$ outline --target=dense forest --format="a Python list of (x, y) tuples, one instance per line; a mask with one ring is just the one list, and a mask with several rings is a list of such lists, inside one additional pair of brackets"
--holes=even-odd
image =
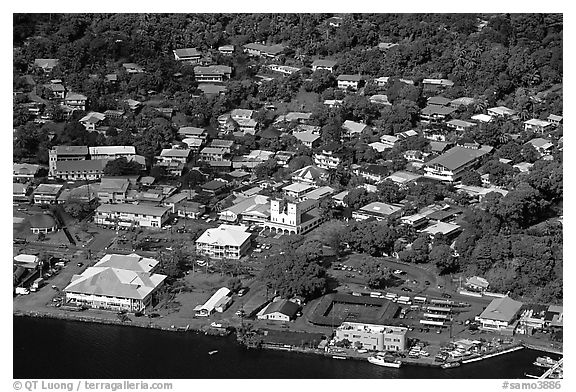
[[(563, 114), (563, 20), (560, 14), (346, 14), (338, 28), (325, 23), (330, 14), (14, 14), (14, 52), (13, 75), (14, 91), (30, 92), (32, 88), (26, 76), (33, 75), (38, 85), (49, 79), (31, 66), (36, 58), (60, 59), (50, 78), (61, 79), (69, 90), (87, 95), (91, 111), (125, 108), (123, 101), (129, 98), (144, 101), (161, 94), (161, 107), (170, 107), (182, 115), (181, 120), (170, 122), (148, 105), (138, 112), (127, 111), (125, 118), (110, 120), (111, 129), (104, 135), (86, 130), (77, 120), (86, 113), (75, 113), (66, 122), (57, 104), (45, 107), (54, 121), (38, 125), (18, 104), (26, 101), (25, 97), (14, 98), (14, 160), (47, 164), (49, 147), (56, 145), (132, 145), (149, 160), (173, 143), (178, 126), (189, 125), (215, 129), (218, 116), (235, 108), (253, 109), (263, 129), (273, 128), (274, 114), (265, 108), (269, 102), (289, 103), (304, 92), (317, 98), (311, 110), (312, 124), (321, 127), (321, 144), (314, 151), (296, 142), (290, 134), (272, 140), (250, 135), (235, 139), (243, 153), (255, 149), (288, 150), (298, 153), (287, 168), (279, 168), (272, 159), (254, 170), (258, 177), (287, 178), (292, 171), (312, 163), (312, 152), (328, 148), (344, 161), (340, 168), (330, 171), (327, 183), (339, 190), (352, 189), (363, 182), (348, 169), (353, 164), (385, 163), (394, 171), (405, 167), (404, 150), (429, 150), (426, 138), (411, 138), (384, 152), (377, 152), (367, 144), (409, 129), (421, 129), (418, 115), (427, 102), (421, 81), (425, 78), (452, 79), (454, 87), (442, 93), (446, 98), (473, 97), (476, 103), (455, 113), (455, 118), (467, 118), (474, 113), (485, 113), (487, 108), (500, 105), (516, 110), (521, 120)], [(432, 239), (399, 229), (397, 225), (349, 223), (343, 231), (331, 231), (324, 240), (333, 245), (345, 241), (355, 250), (376, 256), (397, 251), (405, 262), (434, 263), (442, 273), (463, 272), (487, 277), (495, 289), (538, 301), (555, 302), (562, 301), (562, 225), (551, 219), (562, 215), (562, 154), (555, 149), (553, 161), (539, 161), (533, 147), (524, 144), (536, 135), (524, 131), (521, 124), (497, 121), (479, 126), (461, 142), (472, 141), (493, 146), (495, 151), (483, 161), (480, 170), (466, 173), (461, 182), (480, 186), (480, 173), (488, 173), (493, 183), (511, 191), (504, 197), (489, 195), (481, 205), (474, 207), (450, 185), (426, 181), (405, 189), (385, 182), (374, 193), (353, 189), (347, 197), (347, 205), (357, 207), (376, 200), (393, 203), (408, 199), (406, 214), (435, 202), (449, 200), (463, 208), (463, 231), (452, 245), (442, 238)], [(226, 82), (227, 94), (209, 98), (199, 93), (192, 66), (174, 62), (173, 49), (194, 47), (211, 57), (212, 63), (233, 65), (233, 76)], [(285, 45), (289, 49), (274, 63), (302, 68), (300, 72), (256, 84), (253, 76), (262, 71), (265, 61), (248, 57), (237, 47), (253, 42)], [(335, 88), (339, 74), (359, 74), (368, 78), (363, 95), (348, 94)], [(361, 121), (371, 126), (375, 133), (341, 143), (342, 125), (345, 120)], [(298, 264), (299, 272), (311, 271), (321, 287), (325, 283), (324, 272), (286, 256), (283, 264)], [(311, 71), (311, 63), (320, 57), (337, 60), (336, 72)], [(392, 105), (381, 107), (368, 101), (368, 94), (386, 94)], [(144, 66), (146, 73), (130, 75), (121, 66), (129, 61)], [(519, 175), (511, 166), (520, 162), (536, 163), (530, 173)], [(223, 57), (216, 49), (230, 43), (238, 48), (233, 56)], [(329, 108), (321, 103), (324, 99), (343, 99), (341, 107)], [(375, 86), (371, 78), (391, 77), (385, 86)], [(105, 74), (117, 73), (117, 84), (106, 83)], [(324, 290), (313, 285), (305, 290), (307, 296)], [(377, 49), (380, 42), (399, 44), (386, 50)], [(182, 183), (198, 182), (187, 174)], [(555, 133), (556, 140), (563, 135), (561, 126)], [(499, 161), (500, 156), (511, 160), (507, 165)], [(458, 256), (453, 258), (449, 245), (456, 249)], [(313, 255), (305, 258), (314, 263), (318, 259)], [(402, 83), (401, 78), (410, 79), (414, 84)], [(403, 241), (413, 244), (406, 250)], [(327, 214), (334, 209), (324, 205)]]

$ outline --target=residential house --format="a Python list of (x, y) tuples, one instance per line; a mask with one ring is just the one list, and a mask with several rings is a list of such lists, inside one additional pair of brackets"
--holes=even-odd
[(290, 160), (294, 157), (295, 153), (296, 152), (288, 151), (278, 151), (274, 157), (278, 165), (278, 166), (282, 167), (287, 168)]
[(271, 64), (270, 64), (266, 66), (272, 71), (280, 73), (286, 76), (288, 76), (300, 71), (300, 68), (285, 65)]
[(424, 165), (425, 177), (437, 179), (443, 181), (453, 182), (459, 179), (464, 171), (471, 169), (478, 163), (481, 157), (490, 152), (493, 149), (487, 145), (477, 149), (473, 149), (457, 146), (452, 148), (445, 153), (431, 160)]
[(465, 286), (472, 291), (483, 292), (487, 290), (489, 286), (489, 282), (484, 278), (477, 276), (473, 276), (466, 279)]
[(551, 123), (556, 127), (562, 124), (563, 122), (563, 116), (553, 115), (555, 114), (550, 114), (547, 118), (546, 120)]
[(192, 137), (188, 138), (183, 138), (182, 143), (186, 145), (188, 149), (195, 153), (199, 152), (202, 146), (203, 142), (203, 140), (198, 138)]
[(102, 204), (96, 209), (94, 217), (94, 222), (99, 225), (117, 227), (143, 227), (162, 228), (169, 218), (170, 214), (170, 208), (166, 207), (151, 206), (145, 203), (141, 204), (119, 203), (121, 204)]
[(476, 123), (466, 121), (457, 119), (453, 119), (449, 121), (445, 124), (450, 128), (454, 129), (457, 131), (464, 132), (469, 130), (473, 127), (476, 126)]
[(430, 92), (434, 93), (435, 92), (439, 92), (444, 90), (453, 86), (455, 84), (451, 80), (445, 79), (423, 79), (422, 82), (423, 87), (423, 91), (427, 93)]
[(513, 168), (518, 169), (520, 173), (529, 173), (534, 164), (526, 162), (523, 162), (513, 165)]
[(124, 116), (125, 112), (125, 111), (121, 109), (119, 110), (107, 110), (103, 113), (106, 118), (120, 119), (121, 118)]
[(384, 180), (390, 173), (390, 169), (386, 165), (374, 164), (366, 164), (357, 170), (358, 175), (365, 179), (366, 181), (374, 183), (378, 183)]
[(526, 143), (532, 145), (538, 152), (541, 156), (549, 154), (552, 148), (553, 148), (553, 144), (549, 140), (542, 138), (535, 138)]
[(145, 71), (143, 67), (135, 63), (123, 63), (122, 65), (128, 74), (133, 74), (144, 73)]
[(243, 46), (244, 52), (252, 56), (264, 57), (271, 58), (278, 58), (282, 54), (283, 54), (286, 49), (286, 47), (281, 44), (271, 45), (265, 45), (258, 43), (250, 43)]
[(203, 94), (209, 97), (213, 96), (217, 96), (224, 95), (227, 91), (227, 90), (226, 86), (212, 84), (208, 84), (203, 83), (199, 84), (198, 84), (197, 88), (203, 92)]
[(286, 114), (278, 116), (278, 117), (274, 122), (274, 124), (285, 123), (290, 123), (295, 122), (300, 124), (308, 122), (311, 118), (312, 117), (312, 113), (297, 112), (290, 112)]
[(41, 234), (39, 233), (47, 234), (58, 230), (58, 225), (55, 219), (51, 215), (47, 214), (37, 214), (32, 216), (31, 216), (29, 220), (30, 228), (33, 234)]
[(374, 143), (370, 143), (367, 145), (379, 153), (391, 148), (390, 146), (381, 142), (372, 142)]
[(405, 187), (409, 184), (417, 181), (423, 176), (419, 174), (406, 171), (397, 171), (387, 177), (385, 179), (393, 182), (401, 187)]
[(257, 314), (257, 318), (260, 320), (278, 321), (287, 322), (294, 320), (296, 318), (296, 314), (300, 306), (295, 303), (285, 299), (279, 299), (270, 303), (260, 311)]
[[(428, 233), (432, 237), (439, 233), (443, 234), (444, 237), (448, 239), (454, 239), (456, 235), (460, 233), (461, 229), (460, 225), (440, 221), (436, 221), (436, 223), (434, 223), (422, 230), (423, 233)], [(430, 218), (431, 214), (426, 217), (431, 221), (434, 219)]]
[(202, 56), (202, 53), (195, 48), (183, 48), (179, 49), (172, 50), (176, 61), (180, 61), (189, 64), (199, 64)]
[(64, 99), (66, 90), (64, 86), (60, 83), (52, 83), (48, 84), (45, 84), (43, 87), (50, 92), (51, 97), (49, 98), (52, 99), (60, 100)]
[(381, 105), (389, 106), (393, 105), (388, 101), (388, 96), (383, 94), (378, 94), (370, 96), (369, 101), (374, 104)]
[(228, 66), (222, 65), (213, 65), (209, 66), (198, 66), (194, 67), (194, 73), (196, 82), (210, 82), (214, 83), (217, 82), (221, 83), (229, 79), (232, 72), (232, 68)]
[(442, 107), (449, 106), (451, 102), (451, 100), (441, 96), (434, 96), (429, 98), (428, 97), (427, 103), (428, 105), (433, 106), (440, 106)]
[(198, 219), (204, 214), (206, 210), (206, 206), (202, 204), (196, 202), (188, 201), (187, 200), (178, 204), (176, 208), (176, 212), (179, 218), (180, 217), (194, 219)]
[(342, 124), (342, 128), (345, 132), (343, 136), (351, 138), (352, 137), (357, 136), (363, 133), (371, 131), (370, 127), (363, 123), (347, 120)]
[(390, 135), (383, 135), (380, 137), (380, 141), (385, 147), (386, 148), (392, 148), (398, 143), (400, 139), (396, 136)]
[(420, 114), (421, 122), (426, 124), (430, 123), (437, 124), (441, 123), (449, 119), (451, 114), (457, 110), (453, 108), (447, 106), (429, 105), (422, 109)]
[(79, 121), (85, 128), (88, 131), (96, 131), (97, 126), (102, 124), (102, 123), (106, 118), (106, 117), (103, 113), (95, 112), (89, 112), (86, 116), (82, 117)]
[(491, 188), (477, 186), (465, 185), (456, 185), (455, 187), (459, 192), (463, 192), (467, 194), (473, 198), (477, 198), (481, 203), (486, 196), (486, 195), (492, 192), (496, 192), (502, 194), (500, 195), (505, 196), (509, 193), (507, 190), (495, 187), (489, 187)]
[(406, 131), (398, 133), (396, 135), (398, 138), (403, 140), (409, 138), (418, 136), (418, 133), (414, 130), (408, 130), (410, 131)]
[(400, 216), (401, 206), (395, 205), (379, 202), (373, 202), (364, 206), (357, 210), (352, 213), (352, 218), (358, 221), (367, 220), (365, 219), (373, 218), (379, 221), (387, 221), (385, 220), (396, 218)]
[(201, 150), (200, 155), (201, 159), (205, 161), (223, 161), (225, 156), (229, 154), (229, 149), (225, 147), (206, 147)]
[(33, 194), (34, 204), (57, 204), (57, 199), (61, 192), (64, 185), (56, 184), (41, 184), (34, 190)]
[(345, 207), (344, 198), (348, 195), (349, 191), (348, 189), (337, 194), (332, 196), (332, 199), (334, 203), (336, 206)]
[(446, 142), (442, 141), (430, 141), (430, 150), (431, 152), (436, 154), (440, 154), (444, 153), (449, 146), (451, 146), (451, 143)]
[[(158, 264), (157, 260), (141, 258), (136, 254), (127, 256), (117, 255), (107, 255), (95, 266), (87, 268), (82, 274), (73, 276), (69, 285), (63, 290), (66, 296), (66, 302), (69, 302), (93, 308), (118, 311), (143, 312), (148, 306), (152, 305), (155, 295), (162, 286), (167, 275), (153, 273), (149, 266)], [(135, 261), (138, 257), (141, 261)]]
[(234, 45), (223, 45), (218, 48), (218, 51), (222, 54), (227, 55), (231, 55), (233, 54), (235, 49)]
[(450, 102), (450, 106), (456, 109), (458, 109), (462, 107), (466, 107), (472, 105), (476, 103), (476, 101), (474, 98), (466, 97), (461, 97), (456, 99), (455, 99)]
[(330, 108), (332, 108), (340, 106), (342, 104), (343, 100), (324, 100), (323, 104), (329, 107)]
[(322, 153), (317, 153), (313, 155), (314, 162), (319, 168), (324, 169), (336, 169), (341, 162), (341, 160), (338, 156), (334, 155), (334, 152), (332, 151), (323, 150)]
[(396, 43), (386, 42), (380, 42), (377, 46), (378, 49), (382, 51), (384, 51), (396, 46), (400, 45)]
[(375, 79), (374, 78), (374, 82), (377, 87), (386, 87), (390, 78), (388, 77), (380, 77)]
[(316, 147), (320, 144), (321, 139), (319, 133), (317, 133), (313, 131), (302, 131), (300, 132), (295, 132), (294, 131), (293, 136), (297, 139), (305, 146), (311, 149), (315, 148)]
[(210, 194), (215, 195), (222, 192), (227, 188), (228, 184), (228, 182), (222, 179), (218, 178), (215, 179), (210, 181), (206, 183), (201, 186), (202, 191), (206, 192)]
[(181, 204), (186, 201), (188, 197), (186, 193), (180, 192), (182, 193), (176, 193), (169, 196), (163, 199), (161, 203), (162, 206), (170, 208), (170, 210), (172, 214), (176, 214), (178, 209), (180, 205)]
[(64, 100), (64, 104), (69, 107), (73, 110), (79, 110), (84, 111), (86, 110), (87, 98), (85, 95), (80, 94), (76, 93), (68, 92), (65, 97)]
[(326, 20), (329, 26), (338, 28), (339, 27), (341, 26), (343, 22), (343, 18), (341, 17), (331, 17)]
[(23, 163), (13, 163), (13, 181), (23, 181), (27, 182), (31, 180), (36, 177), (39, 173), (41, 166), (39, 165)]
[(97, 192), (97, 196), (101, 204), (102, 203), (124, 203), (126, 199), (126, 195), (130, 184), (129, 180), (125, 178), (103, 177), (101, 180), (100, 185)]
[(348, 75), (342, 74), (337, 77), (337, 87), (341, 89), (347, 90), (349, 88), (353, 90), (358, 90), (360, 82), (362, 81), (362, 77), (359, 75)]
[(234, 145), (234, 141), (232, 140), (217, 139), (213, 139), (210, 143), (210, 147), (220, 148), (224, 148), (226, 152), (226, 154), (230, 154)]
[(503, 118), (515, 116), (517, 112), (504, 106), (497, 106), (499, 107), (495, 107), (487, 109), (487, 114), (493, 117), (501, 117)]
[(178, 131), (178, 135), (182, 137), (183, 138), (197, 138), (205, 141), (207, 138), (208, 134), (207, 129), (188, 126), (186, 127), (181, 127)]
[(317, 166), (309, 165), (293, 172), (290, 179), (294, 182), (306, 183), (311, 184), (316, 184), (322, 180), (327, 179), (327, 171)]
[(312, 64), (312, 71), (314, 72), (318, 70), (326, 70), (332, 73), (337, 63), (337, 62), (333, 60), (321, 59), (317, 59), (319, 60), (315, 60)]
[(406, 336), (408, 331), (407, 327), (387, 326), (383, 325), (349, 322), (345, 321), (336, 330), (335, 338), (336, 342), (345, 340), (349, 341), (354, 347), (360, 347), (364, 349), (375, 351), (395, 351), (400, 352), (405, 351), (408, 347), (408, 340)]
[(494, 299), (476, 319), (480, 324), (480, 329), (488, 331), (504, 333), (512, 335), (514, 328), (514, 323), (518, 317), (523, 304), (522, 302), (516, 301), (507, 296)]
[(493, 117), (489, 115), (485, 114), (476, 114), (471, 117), (472, 120), (483, 123), (488, 123), (492, 121)]
[(58, 64), (59, 63), (59, 59), (35, 59), (34, 61), (34, 65), (39, 68), (40, 68), (47, 74), (51, 72)]
[(13, 182), (13, 200), (16, 201), (28, 201), (28, 198), (29, 184), (26, 184)]
[(251, 234), (247, 231), (247, 227), (243, 226), (239, 226), (222, 224), (220, 227), (208, 229), (195, 241), (197, 254), (205, 255), (214, 259), (229, 259), (238, 260), (246, 254), (250, 247), (250, 242)]
[(105, 159), (100, 159), (96, 160), (87, 160), (75, 161), (71, 160), (63, 161), (56, 161), (53, 177), (58, 179), (70, 181), (82, 180), (84, 181), (101, 179), (103, 175), (105, 167), (109, 161)]
[(189, 158), (191, 153), (191, 149), (162, 149), (160, 156), (155, 157), (158, 163), (179, 163), (186, 164)]
[(529, 120), (524, 122), (524, 129), (527, 133), (529, 131), (542, 134), (543, 133), (547, 132), (552, 131), (555, 126), (553, 123), (547, 121), (536, 119), (531, 119)]

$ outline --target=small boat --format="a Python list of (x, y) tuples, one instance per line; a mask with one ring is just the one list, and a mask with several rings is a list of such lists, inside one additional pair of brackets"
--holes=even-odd
[(348, 358), (344, 356), (333, 355), (332, 358), (335, 359), (339, 359), (344, 360)]
[(217, 351), (219, 350), (212, 350), (214, 351), (209, 351), (208, 353), (209, 355), (213, 355), (219, 352)]
[(543, 357), (538, 357), (534, 363), (533, 364), (537, 366), (547, 368), (551, 368), (556, 365), (558, 361), (555, 360), (547, 356)]
[(375, 356), (371, 356), (367, 358), (368, 362), (379, 366), (395, 368), (400, 368), (402, 364), (403, 363), (399, 360), (381, 355), (377, 355)]
[(461, 366), (461, 363), (458, 361), (454, 361), (450, 362), (446, 362), (440, 366), (442, 367), (440, 368), (446, 369), (453, 368)]

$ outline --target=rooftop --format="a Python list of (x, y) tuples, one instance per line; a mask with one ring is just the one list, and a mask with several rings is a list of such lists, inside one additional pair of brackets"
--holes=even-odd
[(151, 206), (147, 204), (141, 204), (122, 203), (118, 204), (102, 204), (97, 208), (96, 212), (105, 213), (119, 213), (136, 214), (140, 214), (154, 216), (161, 216), (167, 213), (170, 209), (167, 207)]
[(400, 211), (400, 207), (380, 202), (372, 202), (361, 208), (360, 207), (360, 211), (364, 212), (373, 213), (380, 215), (388, 216)]
[(481, 318), (500, 321), (506, 322), (510, 322), (516, 315), (523, 305), (523, 303), (512, 299), (507, 296), (502, 298), (497, 298), (492, 301), (481, 314), (480, 317)]
[(251, 234), (246, 231), (247, 227), (243, 226), (227, 225), (223, 224), (216, 228), (207, 229), (196, 241), (198, 243), (203, 243), (211, 245), (228, 246), (240, 246), (250, 239)]
[(437, 157), (426, 163), (426, 166), (440, 165), (450, 170), (455, 170), (484, 155), (488, 152), (485, 148), (474, 149), (457, 146), (452, 148), (445, 153)]

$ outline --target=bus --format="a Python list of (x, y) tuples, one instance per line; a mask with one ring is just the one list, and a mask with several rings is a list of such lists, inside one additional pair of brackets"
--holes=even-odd
[(424, 319), (432, 321), (449, 321), (450, 319), (451, 318), (447, 315), (432, 314), (428, 313), (424, 313), (423, 315)]
[(423, 304), (427, 302), (427, 298), (425, 297), (421, 297), (415, 296), (413, 300), (414, 303), (417, 304)]
[(447, 326), (444, 322), (440, 321), (426, 320), (420, 320), (420, 324), (428, 326), (440, 327), (444, 327)]
[(410, 299), (411, 298), (406, 296), (402, 296), (398, 298), (396, 302), (400, 304), (407, 305), (411, 305), (412, 303)]
[(455, 303), (453, 303), (455, 302), (450, 300), (436, 299), (431, 299), (430, 302), (431, 305), (438, 307), (453, 307)]
[(451, 308), (447, 308), (432, 306), (427, 306), (426, 309), (429, 313), (440, 314), (449, 314), (453, 311), (452, 310)]

